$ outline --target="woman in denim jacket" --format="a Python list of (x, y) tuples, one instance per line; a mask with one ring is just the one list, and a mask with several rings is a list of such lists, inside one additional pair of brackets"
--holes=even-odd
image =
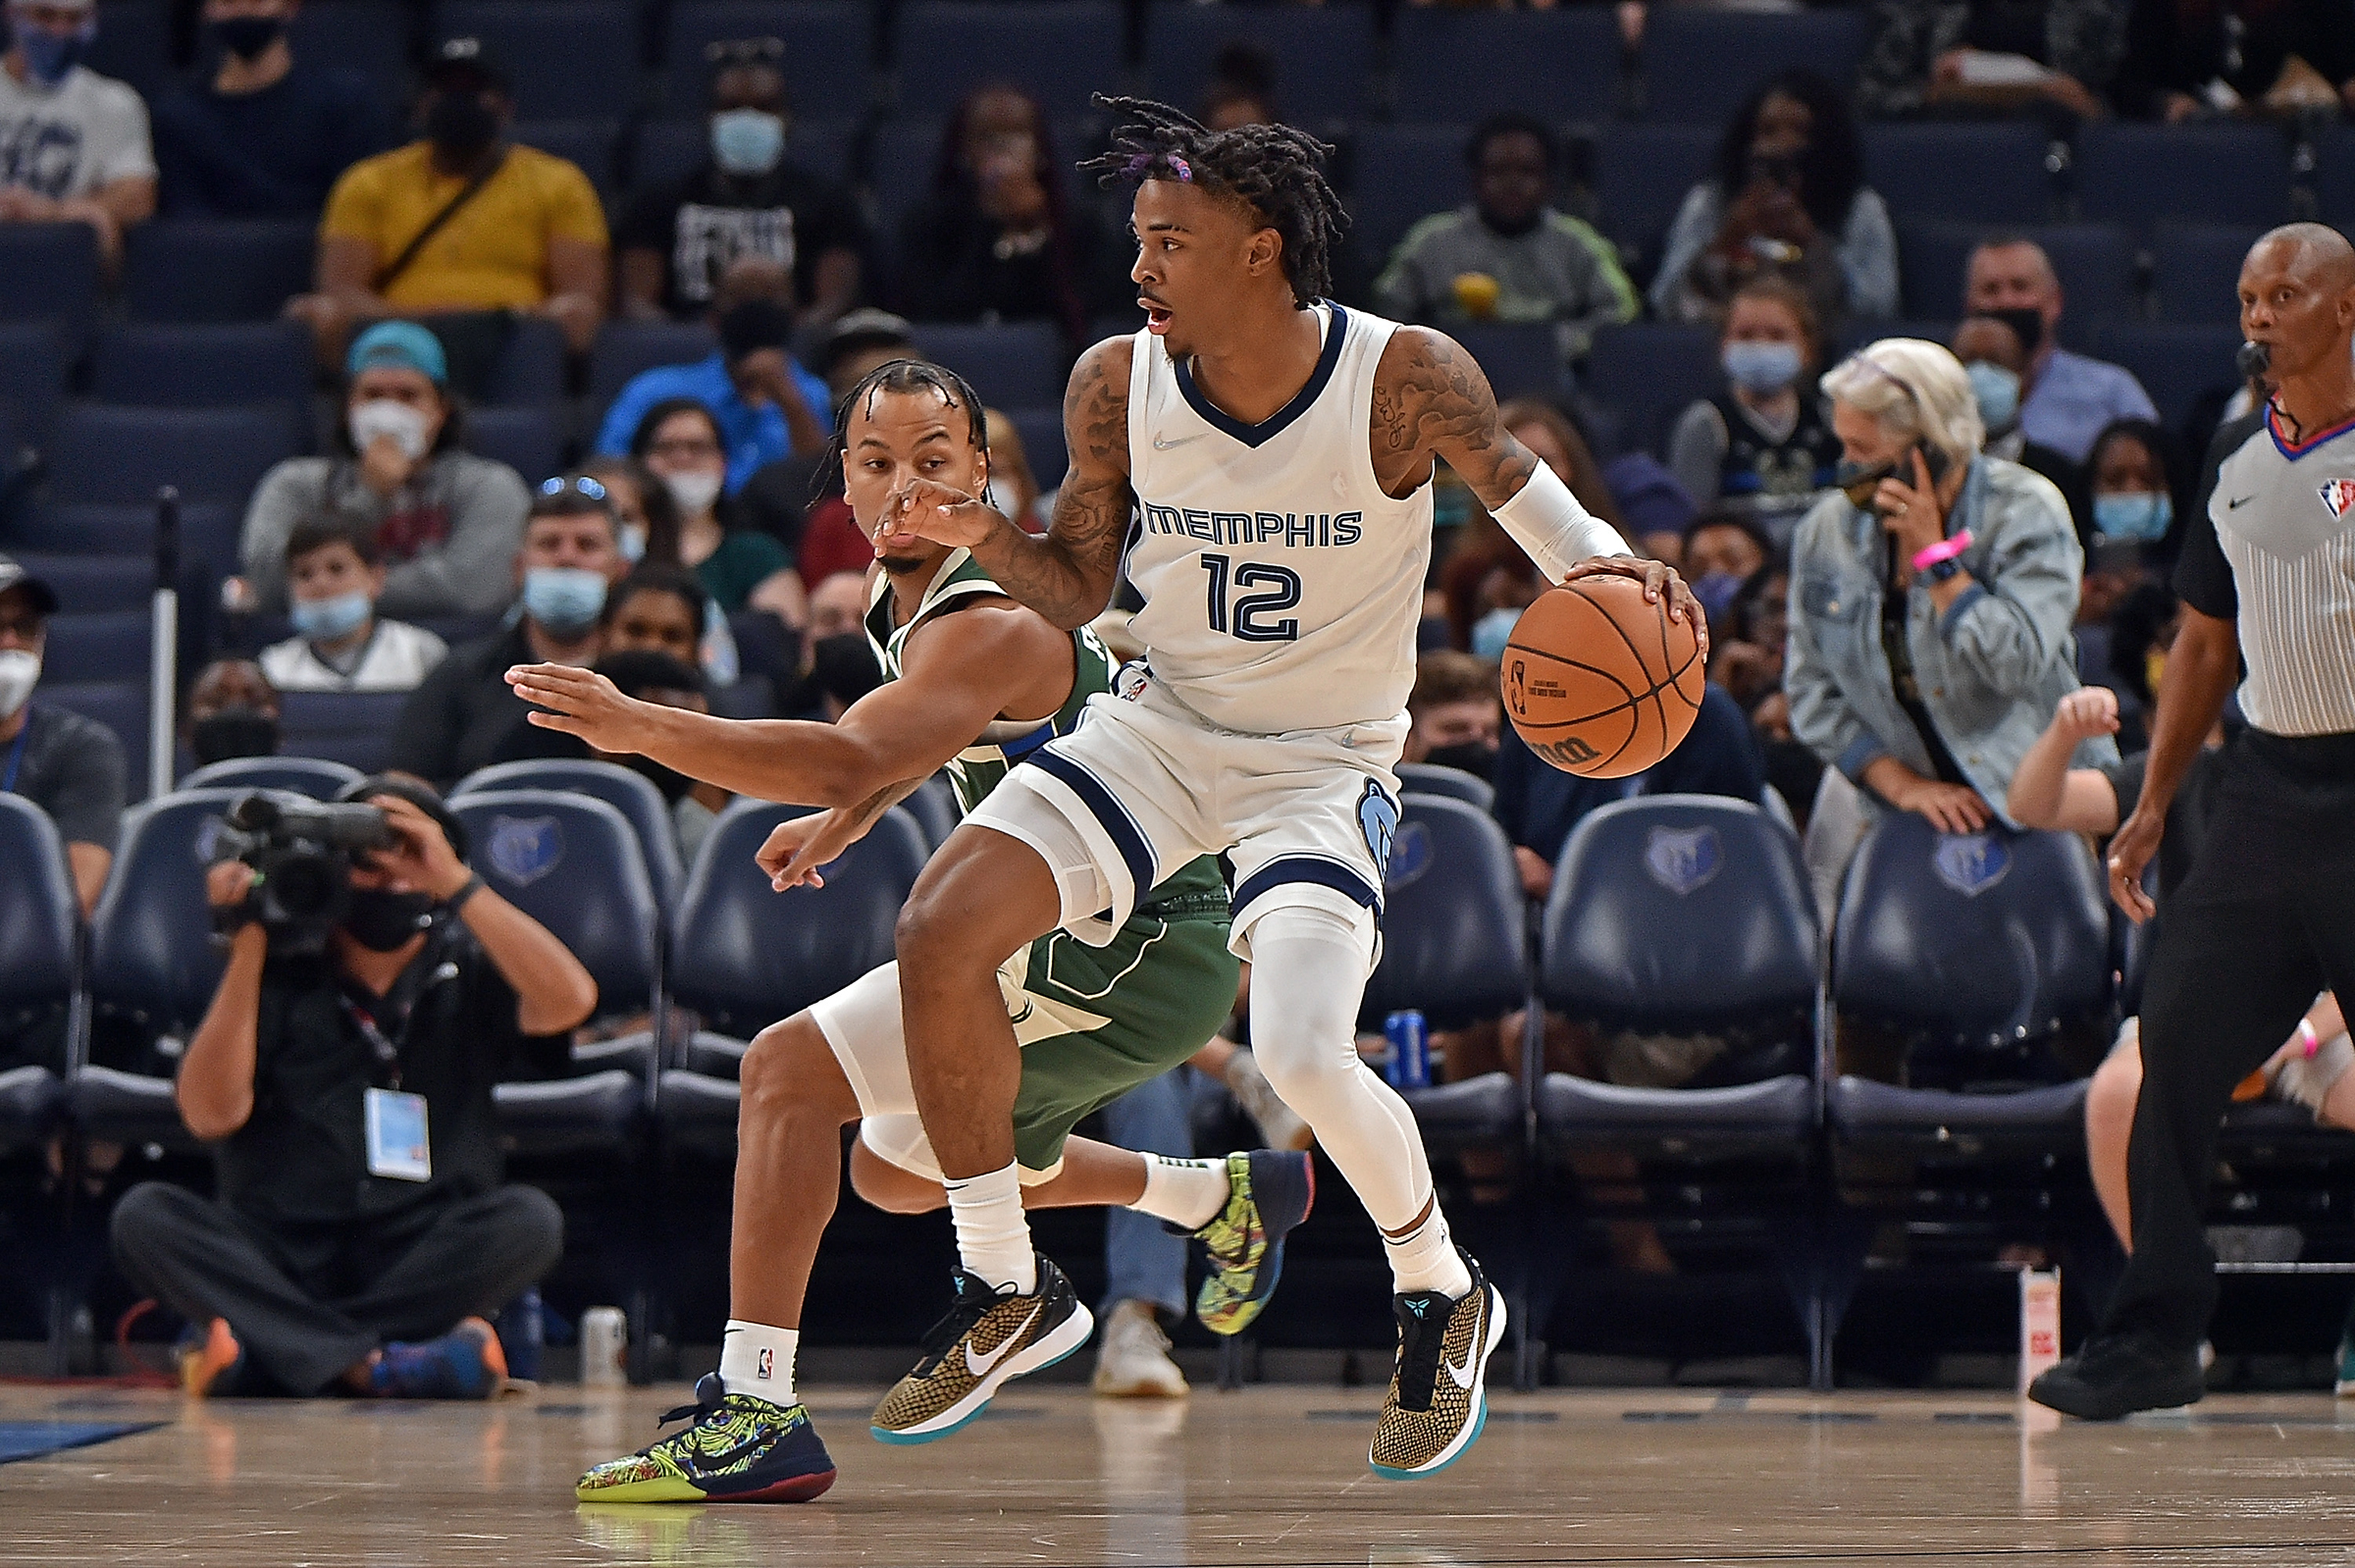
[[(1966, 374), (1948, 349), (1925, 340), (1894, 339), (1873, 342), (1821, 379), (1844, 453), (1844, 489), (1811, 508), (1794, 538), (1786, 687), (1796, 735), (1850, 781), (1886, 806), (1920, 813), (1945, 833), (1978, 832), (1994, 818), (2014, 826), (2005, 806), (2010, 779), (2065, 695), (2077, 687), (2071, 630), (2083, 559), (2065, 500), (2048, 479), (1981, 452), (1984, 431)], [(2105, 737), (2079, 747), (2078, 766), (2115, 758), (2115, 747)]]

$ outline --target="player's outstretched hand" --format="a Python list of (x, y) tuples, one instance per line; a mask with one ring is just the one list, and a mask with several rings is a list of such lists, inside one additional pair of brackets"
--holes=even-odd
[(641, 704), (621, 694), (608, 679), (589, 669), (568, 665), (545, 663), (510, 667), (504, 678), (520, 698), (548, 711), (532, 711), (526, 716), (531, 724), (578, 736), (598, 751), (624, 754), (638, 750)]
[(1658, 602), (1666, 598), (1670, 619), (1690, 623), (1695, 631), (1701, 655), (1705, 663), (1709, 648), (1709, 630), (1705, 614), (1679, 572), (1661, 560), (1625, 555), (1594, 556), (1571, 567), (1564, 575), (1564, 583), (1590, 577), (1612, 575), (1634, 578), (1644, 583), (1648, 602)]
[(934, 481), (918, 478), (891, 494), (871, 539), (878, 556), (909, 548), (922, 540), (955, 548), (976, 546), (988, 538), (1002, 520), (985, 502)]
[(783, 892), (797, 886), (824, 887), (824, 879), (816, 868), (832, 862), (861, 835), (852, 813), (836, 809), (785, 821), (774, 828), (756, 855), (756, 862), (770, 875), (773, 890)]
[(2142, 886), (2142, 873), (2161, 843), (2164, 830), (2164, 813), (2151, 813), (2138, 808), (2111, 839), (2107, 867), (2113, 901), (2137, 924), (2147, 921), (2155, 912), (2154, 905)]

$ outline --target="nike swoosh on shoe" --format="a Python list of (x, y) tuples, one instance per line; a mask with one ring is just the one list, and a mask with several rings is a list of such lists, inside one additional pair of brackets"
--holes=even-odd
[(963, 1346), (964, 1357), (968, 1371), (976, 1380), (983, 1379), (1022, 1338), (1038, 1316), (1043, 1304), (1034, 1304), (1026, 1318), (979, 1362), (974, 1359), (973, 1346), (969, 1341)]

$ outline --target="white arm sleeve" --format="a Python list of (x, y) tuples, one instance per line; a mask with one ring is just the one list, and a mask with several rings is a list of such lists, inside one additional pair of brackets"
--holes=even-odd
[(1502, 506), (1491, 508), (1492, 515), (1526, 551), (1549, 583), (1559, 582), (1569, 568), (1592, 557), (1634, 554), (1617, 531), (1588, 512), (1563, 481), (1540, 458), (1526, 486)]

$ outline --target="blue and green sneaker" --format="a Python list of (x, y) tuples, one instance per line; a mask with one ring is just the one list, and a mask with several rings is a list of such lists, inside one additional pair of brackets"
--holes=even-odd
[(1249, 1327), (1273, 1293), (1281, 1277), (1284, 1235), (1308, 1217), (1315, 1199), (1314, 1169), (1309, 1155), (1300, 1152), (1263, 1149), (1229, 1154), (1227, 1164), (1231, 1193), (1221, 1212), (1192, 1234), (1204, 1243), (1212, 1268), (1196, 1294), (1197, 1319), (1213, 1333), (1232, 1336)]
[(607, 1503), (712, 1502), (807, 1502), (825, 1492), (837, 1479), (835, 1468), (803, 1404), (783, 1406), (754, 1396), (727, 1393), (716, 1372), (698, 1381), (695, 1404), (668, 1411), (661, 1421), (691, 1420), (692, 1424), (633, 1454), (592, 1467), (575, 1485), (580, 1501)]

